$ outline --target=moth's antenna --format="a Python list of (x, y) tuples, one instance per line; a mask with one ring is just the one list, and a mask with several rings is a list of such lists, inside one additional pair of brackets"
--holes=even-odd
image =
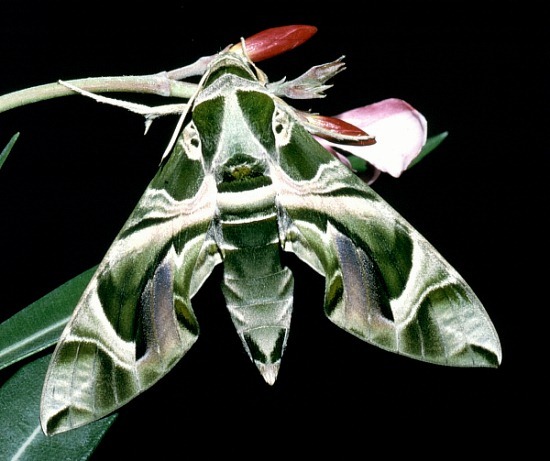
[(258, 79), (262, 84), (268, 83), (268, 78), (266, 74), (260, 69), (258, 68), (248, 54), (245, 44), (245, 40), (242, 36), (240, 40), (243, 55), (256, 72)]

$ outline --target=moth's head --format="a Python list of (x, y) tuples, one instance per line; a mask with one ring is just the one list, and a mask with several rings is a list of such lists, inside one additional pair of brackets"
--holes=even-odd
[(224, 51), (219, 54), (210, 64), (208, 69), (203, 78), (203, 89), (211, 85), (222, 76), (232, 74), (247, 80), (256, 81), (261, 81), (266, 77), (250, 60), (245, 53), (239, 53), (231, 51)]

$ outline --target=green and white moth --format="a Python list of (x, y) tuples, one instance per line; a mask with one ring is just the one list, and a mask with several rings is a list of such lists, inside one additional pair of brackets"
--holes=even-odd
[[(291, 252), (326, 278), (324, 310), (331, 322), (367, 342), (393, 352), (435, 364), (470, 367), (497, 367), (502, 357), (498, 336), (486, 311), (470, 287), (429, 242), (360, 179), (314, 139), (315, 129), (281, 98), (293, 84), (272, 85), (250, 59), (243, 44), (222, 51), (209, 60), (195, 95), (190, 99), (170, 151), (95, 273), (57, 345), (44, 384), (41, 406), (41, 425), (46, 434), (56, 434), (91, 422), (116, 410), (167, 374), (197, 340), (199, 327), (190, 301), (217, 265), (223, 263), (222, 288), (231, 317), (248, 355), (269, 385), (275, 382), (289, 333), (293, 303), (293, 274), (281, 263), (280, 252)], [(325, 88), (324, 82), (339, 71), (339, 61), (307, 74), (307, 89), (313, 97)], [(341, 134), (341, 141), (372, 142), (370, 136)]]

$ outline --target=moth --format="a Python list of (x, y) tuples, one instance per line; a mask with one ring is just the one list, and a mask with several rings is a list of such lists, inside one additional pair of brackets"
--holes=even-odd
[(166, 375), (196, 342), (200, 329), (190, 301), (218, 264), (223, 264), (222, 289), (230, 316), (248, 355), (268, 384), (275, 382), (288, 337), (293, 306), (293, 273), (281, 261), (281, 253), (291, 252), (325, 278), (324, 313), (334, 324), (368, 343), (405, 356), (437, 364), (461, 367), (497, 367), (502, 359), (499, 340), (493, 324), (472, 289), (429, 242), (351, 170), (323, 147), (312, 135), (324, 134), (341, 143), (374, 143), (374, 139), (365, 133), (329, 132), (312, 124), (282, 98), (299, 90), (313, 96), (327, 87), (323, 84), (340, 69), (340, 61), (312, 69), (300, 80), (272, 85), (250, 57), (263, 58), (262, 51), (277, 46), (276, 53), (295, 47), (299, 41), (288, 40), (286, 27), (270, 29), (264, 40), (230, 46), (209, 59), (196, 91), (186, 106), (170, 149), (136, 207), (117, 236), (83, 294), (54, 351), (43, 388), (40, 417), (44, 433), (51, 435), (87, 424), (118, 409)]

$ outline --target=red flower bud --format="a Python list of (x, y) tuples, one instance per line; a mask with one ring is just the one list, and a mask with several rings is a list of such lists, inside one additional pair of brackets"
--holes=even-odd
[(306, 118), (321, 130), (323, 130), (315, 134), (327, 140), (347, 145), (365, 146), (375, 144), (375, 139), (360, 128), (352, 124), (338, 118), (319, 115), (310, 115)]
[[(254, 62), (258, 62), (283, 53), (300, 45), (306, 41), (317, 32), (317, 28), (313, 26), (303, 25), (293, 25), (289, 26), (284, 26), (267, 29), (250, 37), (245, 40), (246, 51), (250, 59)], [(241, 44), (232, 46), (231, 51), (238, 52), (241, 48)]]

